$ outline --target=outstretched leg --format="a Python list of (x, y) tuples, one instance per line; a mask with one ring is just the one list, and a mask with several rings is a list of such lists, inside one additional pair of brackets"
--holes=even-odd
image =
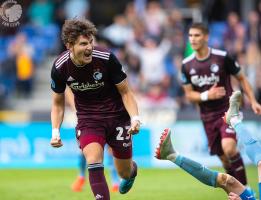
[(235, 129), (237, 135), (239, 139), (240, 140), (244, 143), (245, 149), (246, 152), (248, 156), (253, 163), (258, 166), (259, 186), (259, 199), (261, 199), (261, 150), (261, 146), (259, 142), (257, 140), (253, 139), (251, 135), (242, 122), (243, 118), (243, 115), (239, 112), (242, 95), (240, 91), (236, 91), (231, 95), (229, 103), (229, 108), (224, 118), (225, 122)]
[(261, 162), (261, 146), (259, 142), (252, 138), (252, 137), (248, 130), (247, 130), (242, 122), (243, 118), (242, 113), (241, 115), (239, 111), (242, 95), (240, 91), (236, 91), (231, 95), (229, 103), (230, 105), (228, 110), (226, 113), (224, 118), (225, 122), (235, 129), (237, 135), (239, 140), (240, 140), (244, 143), (247, 155), (251, 160), (253, 163), (257, 165), (260, 160)]
[[(169, 160), (177, 165), (184, 170), (203, 183), (210, 186), (215, 187), (220, 187), (224, 189), (228, 193), (233, 192), (240, 196), (242, 200), (246, 199), (250, 200), (251, 195), (247, 189), (236, 179), (228, 174), (220, 173), (216, 171), (209, 169), (201, 164), (183, 156), (177, 153), (173, 147), (171, 140), (171, 133), (170, 129), (165, 129), (161, 137), (159, 146), (156, 150), (156, 155), (155, 157), (161, 160)], [(252, 200), (256, 199), (253, 196)]]

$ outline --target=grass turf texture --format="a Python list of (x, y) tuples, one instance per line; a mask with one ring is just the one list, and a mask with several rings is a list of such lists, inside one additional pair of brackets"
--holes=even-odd
[[(49, 199), (56, 200), (79, 200), (94, 199), (87, 181), (84, 191), (79, 193), (75, 193), (71, 191), (70, 186), (77, 174), (77, 170), (69, 169), (18, 169), (0, 169), (0, 200), (45, 200)], [(138, 176), (132, 189), (128, 194), (124, 195), (117, 193), (111, 193), (111, 199), (116, 200), (179, 200), (218, 200), (227, 199), (225, 192), (220, 189), (215, 189), (204, 185), (181, 170), (179, 169), (139, 169)], [(257, 193), (257, 169), (253, 166), (248, 166), (247, 169), (249, 184)], [(109, 178), (107, 178), (108, 182), (110, 183)], [(108, 174), (106, 170), (106, 177)]]

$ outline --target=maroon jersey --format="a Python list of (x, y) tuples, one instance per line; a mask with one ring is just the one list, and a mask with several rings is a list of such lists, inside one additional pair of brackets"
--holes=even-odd
[(217, 82), (217, 86), (221, 86), (225, 88), (226, 94), (223, 98), (215, 100), (211, 100), (199, 103), (200, 109), (201, 118), (203, 121), (207, 121), (219, 118), (223, 116), (225, 111), (227, 111), (229, 104), (229, 98), (232, 93), (231, 80), (230, 75), (236, 75), (240, 70), (240, 66), (232, 58), (228, 56), (226, 51), (223, 51), (215, 49), (210, 49), (210, 55), (206, 59), (202, 60), (197, 59), (194, 54), (184, 59), (182, 63), (182, 80), (183, 84), (191, 84), (194, 90), (201, 93), (205, 91), (210, 89)]
[(84, 127), (85, 123), (91, 120), (93, 121), (125, 115), (128, 115), (123, 103), (121, 96), (115, 85), (121, 82), (126, 78), (126, 74), (122, 70), (122, 66), (114, 55), (106, 50), (95, 47), (92, 54), (92, 62), (83, 66), (77, 66), (71, 60), (69, 51), (63, 52), (55, 61), (51, 73), (51, 87), (54, 92), (59, 93), (64, 93), (67, 84), (71, 89), (74, 94), (74, 97), (78, 120), (78, 127)]

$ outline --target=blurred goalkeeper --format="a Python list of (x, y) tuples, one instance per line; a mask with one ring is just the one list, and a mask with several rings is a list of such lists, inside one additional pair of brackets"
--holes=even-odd
[(127, 193), (131, 188), (137, 174), (137, 165), (132, 159), (132, 134), (138, 133), (140, 128), (140, 120), (136, 101), (128, 85), (126, 74), (122, 70), (122, 66), (114, 55), (105, 49), (94, 46), (93, 41), (97, 30), (93, 24), (89, 21), (84, 19), (73, 19), (65, 21), (62, 30), (62, 38), (64, 43), (68, 50), (62, 53), (55, 61), (51, 71), (52, 105), (51, 115), (52, 127), (52, 134), (51, 145), (54, 147), (62, 147), (59, 129), (63, 120), (64, 110), (64, 92), (67, 84), (70, 87), (74, 95), (75, 104), (77, 115), (76, 138), (88, 164), (89, 180), (92, 191), (95, 198), (101, 200), (109, 200), (110, 196), (108, 186), (104, 174), (103, 160), (104, 154), (104, 147), (106, 143), (111, 147), (114, 158), (115, 165), (119, 175), (123, 178), (119, 187), (119, 192), (122, 194)]

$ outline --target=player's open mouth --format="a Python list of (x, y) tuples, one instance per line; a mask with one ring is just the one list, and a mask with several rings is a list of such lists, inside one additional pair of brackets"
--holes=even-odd
[(90, 58), (92, 54), (92, 52), (85, 52), (84, 55), (86, 58)]

